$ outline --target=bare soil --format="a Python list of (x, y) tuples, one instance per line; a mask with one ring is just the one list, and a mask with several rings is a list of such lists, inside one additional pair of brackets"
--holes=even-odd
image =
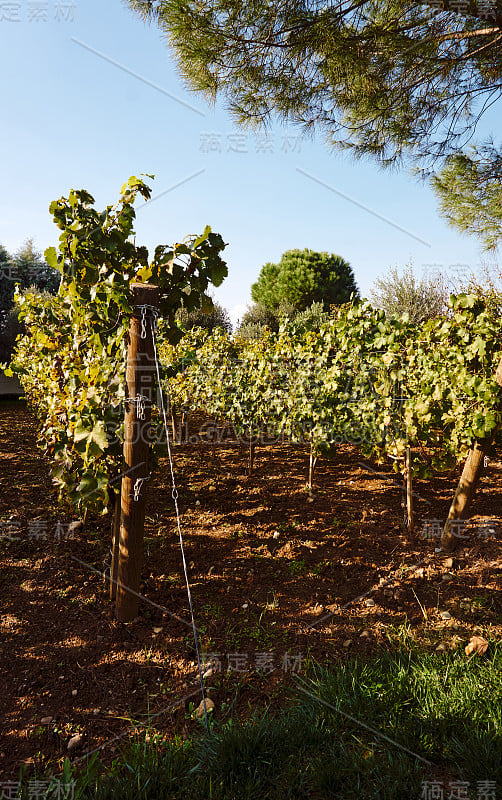
[[(314, 661), (327, 665), (356, 653), (370, 658), (396, 640), (416, 639), (425, 649), (463, 648), (474, 633), (497, 640), (502, 634), (502, 462), (491, 460), (482, 478), (459, 549), (452, 557), (434, 552), (439, 540), (420, 538), (423, 520), (445, 519), (460, 472), (414, 483), (417, 536), (412, 540), (404, 533), (401, 480), (388, 465), (374, 465), (350, 445), (342, 445), (334, 458), (318, 462), (313, 497), (307, 492), (308, 454), (305, 447), (283, 443), (258, 446), (253, 474), (247, 475), (247, 448), (231, 437), (215, 445), (193, 438), (203, 419), (192, 420), (191, 441), (173, 446), (183, 534), (196, 622), (206, 665), (212, 659), (214, 668), (204, 681), (220, 718), (230, 713), (246, 716), (259, 707), (286, 707), (293, 679)], [(58, 506), (46, 459), (36, 445), (36, 421), (23, 402), (0, 403), (0, 573), (1, 595), (0, 640), (0, 781), (16, 780), (21, 766), (28, 772), (58, 771), (68, 753), (76, 761), (97, 748), (104, 763), (117, 756), (117, 751), (150, 720), (149, 732), (162, 738), (183, 737), (199, 726), (191, 713), (200, 701), (197, 665), (167, 460), (163, 457), (148, 490), (142, 601), (138, 619), (126, 625), (115, 621), (108, 588), (111, 520), (107, 517), (88, 518), (85, 526), (67, 539), (55, 536), (57, 523), (69, 523), (73, 518)], [(68, 742), (79, 733), (78, 745), (68, 752)]]

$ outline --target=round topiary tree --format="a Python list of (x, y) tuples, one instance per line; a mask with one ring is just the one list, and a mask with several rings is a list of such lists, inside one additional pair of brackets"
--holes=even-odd
[(351, 296), (358, 297), (359, 293), (353, 272), (349, 263), (339, 256), (325, 252), (318, 252), (307, 249), (302, 250), (296, 249), (287, 251), (283, 254), (278, 264), (268, 263), (263, 266), (257, 282), (252, 285), (251, 293), (254, 301), (276, 311), (282, 307), (289, 306), (299, 311), (311, 307), (313, 303), (321, 303), (325, 311), (331, 306), (342, 304), (350, 300)]

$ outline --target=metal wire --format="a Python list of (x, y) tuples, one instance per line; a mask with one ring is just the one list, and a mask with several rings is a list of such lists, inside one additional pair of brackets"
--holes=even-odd
[(187, 591), (195, 645), (200, 683), (204, 708), (206, 730), (209, 732), (209, 725), (201, 662), (199, 645), (193, 610), (192, 600), (182, 535), (178, 502), (178, 491), (176, 485), (168, 428), (164, 399), (164, 395), (161, 382), (160, 372), (155, 337), (154, 320), (150, 320), (151, 326), (152, 338), (157, 379), (163, 420), (166, 438), (170, 467), (172, 487), (172, 496), (176, 514), (178, 532)]

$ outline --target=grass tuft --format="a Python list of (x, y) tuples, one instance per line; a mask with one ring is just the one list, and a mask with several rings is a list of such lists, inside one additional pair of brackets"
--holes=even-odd
[(424, 795), (424, 781), (439, 781), (448, 797), (449, 782), (464, 781), (464, 797), (477, 799), (479, 785), (492, 781), (492, 796), (499, 797), (502, 787), (502, 655), (500, 646), (492, 644), (486, 657), (466, 659), (462, 651), (439, 654), (423, 653), (411, 642), (368, 662), (356, 658), (328, 669), (313, 665), (305, 677), (298, 678), (294, 706), (278, 714), (262, 713), (245, 722), (215, 719), (209, 733), (197, 731), (185, 742), (161, 743), (150, 731), (150, 741), (135, 741), (105, 773), (96, 769), (95, 762), (77, 776), (67, 763), (65, 780), (75, 780), (74, 799), (110, 800), (120, 796), (121, 800), (176, 800), (189, 797), (193, 800), (399, 800), (417, 800)]

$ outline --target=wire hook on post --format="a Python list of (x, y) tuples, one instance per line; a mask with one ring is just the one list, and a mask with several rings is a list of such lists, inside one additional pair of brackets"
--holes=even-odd
[(140, 311), (141, 315), (140, 322), (141, 326), (140, 339), (146, 339), (147, 333), (147, 313), (149, 312), (152, 319), (152, 336), (154, 336), (156, 331), (158, 316), (158, 310), (155, 306), (148, 304), (143, 304), (139, 305), (135, 305), (134, 308)]
[(133, 492), (134, 494), (133, 498), (134, 502), (138, 502), (143, 484), (145, 482), (150, 480), (150, 476), (144, 476), (146, 477), (136, 478), (133, 488)]

